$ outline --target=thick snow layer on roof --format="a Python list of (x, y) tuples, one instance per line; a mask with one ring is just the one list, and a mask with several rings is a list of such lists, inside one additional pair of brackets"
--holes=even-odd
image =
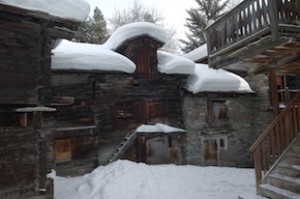
[(120, 46), (126, 41), (140, 36), (146, 35), (164, 44), (168, 41), (168, 35), (166, 31), (162, 28), (154, 24), (146, 22), (134, 22), (136, 23), (131, 23), (123, 26), (117, 29), (104, 44), (106, 47), (112, 50), (115, 50)]
[(203, 92), (228, 92), (247, 93), (251, 93), (255, 92), (250, 88), (248, 82), (241, 77), (237, 75), (227, 71), (220, 69), (217, 70), (209, 68), (207, 64), (196, 64), (195, 73), (195, 74), (189, 77), (185, 86), (184, 87), (189, 91), (194, 93)]
[(3, 4), (21, 8), (27, 10), (44, 12), (55, 17), (57, 17), (74, 20), (80, 22), (85, 21), (88, 16), (90, 11), (90, 7), (88, 3), (84, 0), (0, 0), (0, 4)]
[(135, 70), (135, 64), (130, 60), (124, 56), (120, 54), (106, 48), (101, 45), (82, 43), (71, 42), (64, 39), (61, 44), (51, 52), (55, 53), (52, 57), (52, 69), (63, 70), (69, 70), (106, 71), (120, 71), (128, 73), (133, 73)]
[(192, 61), (188, 59), (178, 55), (176, 55), (161, 51), (159, 51), (157, 52), (158, 62), (158, 69), (161, 73), (172, 74), (184, 74), (189, 75), (194, 74), (195, 67), (195, 63)]
[(195, 62), (206, 58), (208, 55), (207, 48), (207, 44), (205, 44), (193, 50), (188, 53), (183, 55), (185, 57)]
[(158, 123), (154, 125), (144, 125), (144, 124), (140, 126), (136, 129), (136, 132), (147, 132), (151, 133), (152, 131), (152, 133), (157, 132), (169, 133), (176, 132), (185, 132), (185, 130), (178, 128), (171, 127), (167, 125), (159, 123)]

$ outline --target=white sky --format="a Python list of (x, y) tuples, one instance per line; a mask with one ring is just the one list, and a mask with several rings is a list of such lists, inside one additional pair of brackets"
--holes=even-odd
[[(195, 0), (137, 0), (142, 4), (150, 8), (154, 7), (157, 11), (161, 13), (164, 18), (164, 22), (168, 27), (170, 26), (176, 29), (179, 37), (181, 38), (188, 29), (184, 25), (188, 16), (186, 9), (194, 7), (198, 7)], [(103, 14), (106, 19), (112, 17), (116, 10), (122, 10), (127, 8), (132, 7), (134, 0), (86, 0), (91, 6), (91, 11), (93, 11), (95, 6), (99, 7)]]

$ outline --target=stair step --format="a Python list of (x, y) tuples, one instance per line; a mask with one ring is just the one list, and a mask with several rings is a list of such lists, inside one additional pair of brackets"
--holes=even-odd
[(294, 144), (291, 148), (291, 152), (296, 153), (294, 154), (299, 154), (300, 152), (300, 141), (299, 143), (298, 142), (294, 143)]
[(300, 195), (296, 193), (283, 189), (279, 188), (275, 186), (273, 186), (269, 184), (261, 184), (259, 187), (260, 192), (262, 196), (268, 197), (274, 199), (299, 199), (300, 197)]
[(282, 162), (287, 164), (300, 165), (300, 154), (299, 154), (288, 152), (283, 159)]
[(297, 178), (283, 175), (279, 174), (270, 174), (268, 177), (267, 182), (271, 183), (270, 184), (280, 188), (288, 190), (296, 193), (300, 193), (300, 178)]
[(276, 169), (275, 167), (274, 173), (280, 174), (292, 177), (300, 177), (300, 165), (296, 165), (283, 163), (279, 163), (277, 167)]

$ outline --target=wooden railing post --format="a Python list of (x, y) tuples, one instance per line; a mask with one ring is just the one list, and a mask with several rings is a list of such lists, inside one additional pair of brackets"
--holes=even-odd
[(260, 152), (257, 148), (253, 153), (254, 153), (254, 162), (255, 172), (256, 188), (257, 194), (259, 194), (259, 190), (258, 187), (261, 182), (262, 176), (262, 168), (261, 164), (262, 166), (261, 157), (261, 150)]
[(268, 10), (270, 18), (271, 32), (272, 40), (274, 41), (278, 39), (279, 37), (278, 21), (279, 22), (278, 12), (277, 1), (279, 0), (268, 0), (269, 8)]

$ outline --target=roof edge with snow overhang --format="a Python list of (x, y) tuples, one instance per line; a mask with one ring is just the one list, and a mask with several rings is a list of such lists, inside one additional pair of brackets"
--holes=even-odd
[(63, 40), (61, 44), (56, 47), (52, 52), (53, 53), (51, 66), (52, 70), (66, 70), (96, 72), (102, 72), (107, 71), (114, 72), (112, 71), (118, 72), (133, 73), (136, 68), (135, 64), (128, 58), (118, 53), (106, 48), (102, 45), (96, 44), (81, 43), (73, 42), (67, 40)]
[(116, 50), (119, 47), (125, 42), (132, 39), (143, 36), (148, 36), (164, 44), (168, 41), (168, 35), (166, 31), (162, 28), (152, 23), (146, 22), (134, 22), (136, 23), (131, 23), (120, 27), (115, 31), (113, 33), (109, 38), (104, 44), (104, 46), (112, 50)]
[(202, 92), (210, 92), (233, 93), (255, 93), (250, 87), (247, 81), (241, 77), (235, 74), (222, 69), (217, 70), (209, 68), (207, 64), (196, 64), (195, 74), (190, 76), (184, 86), (185, 89), (195, 94)]
[(177, 55), (162, 51), (157, 51), (158, 64), (157, 69), (158, 67), (159, 72), (167, 74), (175, 74), (190, 75), (194, 74), (195, 67), (195, 63), (192, 61), (182, 56)]
[(86, 20), (89, 14), (90, 10), (90, 5), (84, 0), (20, 0), (0, 0), (0, 4), (15, 7), (26, 10), (30, 11), (41, 12), (57, 18), (65, 19), (74, 21), (78, 22), (82, 22)]
[(203, 60), (207, 58), (208, 57), (207, 44), (203, 44), (203, 45), (191, 51), (190, 52), (183, 55), (184, 57), (189, 59), (195, 62), (198, 62)]

